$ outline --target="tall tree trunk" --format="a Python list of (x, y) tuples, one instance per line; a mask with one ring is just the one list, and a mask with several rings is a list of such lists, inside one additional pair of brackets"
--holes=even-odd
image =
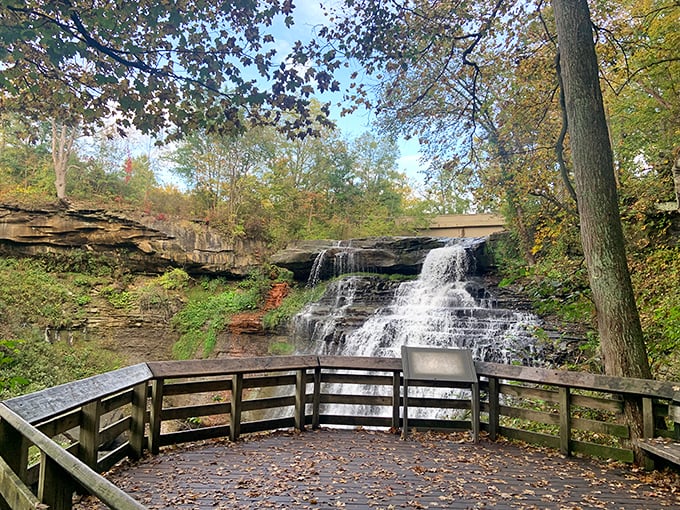
[[(593, 41), (593, 29), (587, 0), (552, 0), (556, 20), (561, 69), (564, 87), (574, 169), (574, 174), (581, 225), (581, 237), (597, 318), (605, 371), (608, 375), (644, 378), (650, 378), (651, 374), (627, 264), (622, 227), (620, 219), (612, 153), (599, 82), (597, 58)], [(640, 402), (630, 401), (624, 405), (633, 440), (641, 435), (642, 426)]]
[(69, 159), (72, 153), (73, 146), (78, 133), (78, 126), (69, 126), (58, 123), (54, 118), (51, 122), (52, 132), (52, 157), (55, 174), (55, 185), (58, 199), (62, 201), (66, 199), (66, 176)]

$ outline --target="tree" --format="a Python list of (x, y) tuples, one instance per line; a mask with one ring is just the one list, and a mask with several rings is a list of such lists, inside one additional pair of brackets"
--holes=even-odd
[(312, 90), (308, 83), (314, 79), (319, 91), (338, 87), (325, 71), (299, 70), (310, 62), (297, 44), (289, 56), (277, 56), (272, 35), (262, 29), (276, 23), (292, 26), (293, 3), (289, 1), (226, 2), (209, 0), (175, 2), (173, 6), (148, 0), (136, 2), (89, 2), (78, 0), (61, 0), (53, 2), (3, 2), (0, 8), (0, 87), (4, 90), (1, 107), (19, 109), (37, 116), (82, 116), (84, 124), (96, 123), (115, 113), (122, 127), (134, 125), (146, 134), (168, 124), (179, 127), (182, 133), (199, 125), (221, 130), (238, 127), (242, 110), (258, 121), (285, 124), (289, 129), (307, 127), (309, 119), (302, 115), (284, 119), (282, 113), (288, 111), (306, 112)]
[(70, 126), (55, 119), (51, 119), (52, 141), (52, 157), (55, 175), (55, 185), (57, 198), (62, 201), (66, 199), (66, 176), (70, 159), (73, 154), (74, 144), (79, 134), (80, 129), (78, 123)]
[(224, 224), (231, 233), (237, 224), (243, 220), (242, 216), (243, 210), (252, 199), (253, 179), (256, 173), (261, 170), (267, 155), (267, 145), (262, 129), (252, 129), (245, 135), (208, 133), (204, 130), (200, 130), (188, 136), (180, 142), (168, 158), (174, 166), (170, 167), (174, 173), (183, 177), (201, 203), (201, 210), (195, 213), (203, 213), (216, 224)]
[(42, 192), (52, 187), (54, 173), (50, 173), (50, 162), (51, 164), (48, 129), (45, 124), (27, 122), (24, 118), (17, 115), (0, 113), (0, 178), (2, 182), (0, 186), (5, 192), (8, 188), (18, 188), (24, 190), (38, 190)]
[[(423, 103), (433, 104), (443, 115), (432, 122), (436, 129), (446, 121), (454, 126), (437, 137), (440, 141), (453, 134), (452, 145), (461, 145), (461, 136), (475, 143), (478, 137), (488, 139), (495, 148), (503, 178), (513, 183), (512, 192), (515, 196), (528, 188), (514, 186), (522, 175), (513, 164), (514, 156), (534, 147), (541, 139), (528, 135), (526, 139), (506, 136), (517, 129), (522, 135), (538, 125), (531, 118), (519, 123), (503, 115), (503, 110), (510, 107), (508, 98), (516, 99), (528, 76), (515, 77), (509, 67), (528, 61), (543, 47), (553, 47), (549, 41), (529, 40), (531, 25), (539, 22), (550, 33), (549, 21), (542, 17), (541, 3), (516, 2), (434, 3), (420, 1), (391, 3), (386, 7), (376, 0), (353, 1), (336, 26), (322, 33), (340, 48), (366, 65), (368, 71), (379, 83), (378, 108), (393, 110), (396, 104), (402, 121), (409, 122), (413, 109), (420, 109)], [(636, 377), (651, 377), (628, 270), (618, 208), (611, 150), (599, 84), (598, 67), (593, 41), (593, 28), (586, 0), (553, 0), (554, 15), (558, 22), (559, 64), (563, 81), (581, 227), (581, 236), (596, 308), (605, 370), (608, 374)], [(557, 76), (549, 88), (537, 89), (523, 97), (538, 104), (542, 95), (551, 98), (557, 97)], [(478, 145), (468, 145), (470, 161), (479, 156)], [(359, 87), (359, 102), (370, 102), (365, 88)], [(630, 414), (631, 423), (640, 425), (637, 417)], [(551, 109), (544, 109), (543, 118), (551, 115)], [(445, 94), (432, 94), (443, 87)]]
[[(86, 130), (114, 117), (121, 134), (133, 125), (144, 133), (158, 133), (169, 126), (178, 138), (199, 128), (218, 133), (242, 132), (244, 122), (272, 125), (297, 135), (312, 134), (316, 124), (327, 123), (327, 106), (314, 116), (309, 109), (311, 92), (337, 89), (337, 83), (326, 70), (316, 71), (299, 43), (294, 45), (289, 55), (278, 55), (273, 37), (266, 29), (274, 24), (289, 27), (293, 24), (291, 0), (258, 0), (250, 2), (226, 2), (214, 0), (181, 0), (172, 4), (150, 0), (131, 2), (60, 0), (50, 2), (9, 0), (0, 4), (0, 109), (42, 120), (58, 119), (63, 126), (80, 126)], [(55, 165), (58, 196), (63, 194), (63, 168)], [(64, 154), (56, 151), (55, 162), (61, 164)]]
[[(599, 82), (597, 60), (593, 40), (593, 29), (587, 0), (553, 0), (559, 45), (560, 67), (563, 79), (580, 219), (582, 244), (588, 270), (590, 284), (597, 313), (600, 340), (606, 374), (611, 375), (644, 378), (652, 378), (627, 264), (623, 233), (619, 213), (612, 152)], [(642, 414), (637, 401), (627, 401), (624, 408), (633, 429), (632, 438), (642, 437)]]

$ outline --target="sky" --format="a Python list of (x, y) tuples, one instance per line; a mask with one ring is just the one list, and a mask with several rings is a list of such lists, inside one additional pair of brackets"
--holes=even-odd
[[(295, 23), (291, 29), (287, 29), (283, 24), (273, 27), (272, 34), (275, 38), (277, 49), (282, 56), (287, 54), (297, 40), (304, 42), (314, 37), (314, 27), (328, 23), (319, 0), (298, 0), (294, 2), (295, 8), (293, 15)], [(333, 94), (329, 93), (319, 97), (323, 101), (331, 101), (331, 116), (344, 136), (354, 138), (366, 132), (372, 132), (377, 134), (377, 129), (370, 124), (376, 116), (363, 108), (352, 114), (344, 116), (340, 115), (340, 108), (335, 105), (342, 100), (344, 87), (350, 84), (351, 68), (345, 72), (340, 72), (336, 77), (341, 83), (341, 92)], [(416, 139), (409, 140), (399, 139), (398, 144), (401, 156), (398, 161), (400, 170), (407, 174), (413, 187), (418, 187), (422, 185), (423, 177), (420, 170), (425, 168), (421, 161), (420, 145)], [(333, 0), (327, 0), (324, 5), (333, 4)]]
[[(293, 15), (296, 23), (290, 28), (286, 28), (282, 18), (268, 30), (275, 38), (274, 46), (281, 58), (279, 64), (289, 54), (296, 41), (309, 42), (315, 35), (315, 27), (328, 23), (319, 0), (296, 0)], [(343, 100), (344, 89), (351, 83), (350, 73), (358, 69), (353, 69), (341, 69), (335, 77), (340, 81), (340, 92), (323, 94), (317, 97), (321, 102), (331, 102), (331, 117), (345, 138), (353, 139), (367, 132), (379, 134), (377, 128), (372, 125), (375, 115), (364, 108), (358, 109), (355, 113), (343, 116), (340, 114), (342, 107), (336, 105)], [(420, 145), (416, 139), (407, 140), (401, 139), (397, 141), (400, 154), (398, 162), (399, 169), (407, 175), (411, 187), (417, 195), (423, 186), (424, 177), (421, 171), (425, 166), (421, 162)], [(152, 154), (153, 145), (149, 138), (141, 135), (130, 134), (129, 139), (134, 140), (134, 153), (139, 152)], [(158, 169), (161, 182), (179, 184), (171, 173)], [(338, 0), (327, 0), (331, 3)], [(253, 78), (259, 77), (254, 73)]]

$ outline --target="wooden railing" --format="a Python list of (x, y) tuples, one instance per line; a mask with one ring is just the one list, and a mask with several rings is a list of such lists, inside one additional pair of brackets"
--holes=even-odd
[[(0, 508), (33, 509), (40, 503), (54, 509), (70, 509), (73, 492), (92, 494), (114, 510), (140, 509), (144, 507), (98, 474), (125, 458), (139, 458), (146, 448), (156, 455), (162, 446), (224, 436), (236, 441), (242, 433), (289, 428), (301, 429), (326, 425), (367, 426), (399, 429), (401, 424), (402, 388), (401, 359), (386, 358), (357, 358), (318, 356), (154, 362), (134, 366), (5, 401), (0, 406)], [(622, 419), (623, 398), (643, 401), (645, 437), (680, 438), (680, 424), (676, 423), (680, 401), (680, 383), (618, 378), (581, 373), (476, 362), (481, 391), (482, 427), (493, 441), (498, 435), (553, 447), (565, 454), (580, 453), (629, 462), (633, 460), (629, 429)], [(429, 419), (408, 418), (411, 429), (465, 430), (470, 428), (470, 396), (414, 397), (409, 394), (409, 410), (420, 407), (444, 410), (444, 417)], [(349, 412), (331, 414), (330, 406), (364, 405), (384, 410), (366, 415)], [(369, 397), (358, 390), (358, 384), (376, 389)], [(433, 382), (409, 381), (410, 386), (434, 386)]]

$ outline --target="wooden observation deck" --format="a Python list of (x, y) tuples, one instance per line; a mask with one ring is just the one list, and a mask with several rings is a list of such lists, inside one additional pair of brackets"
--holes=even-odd
[[(150, 508), (302, 508), (340, 507), (369, 508), (433, 508), (453, 497), (448, 508), (479, 508), (495, 497), (500, 508), (680, 508), (677, 490), (657, 490), (628, 473), (607, 475), (578, 463), (566, 465), (564, 460), (575, 454), (617, 461), (619, 466), (632, 462), (635, 444), (649, 452), (649, 462), (680, 464), (680, 383), (612, 377), (578, 372), (474, 362), (480, 390), (478, 402), (484, 439), (479, 445), (458, 446), (449, 439), (401, 440), (394, 434), (345, 436), (353, 431), (314, 431), (332, 426), (398, 431), (402, 425), (403, 387), (402, 362), (397, 358), (334, 357), (314, 355), (144, 363), (13, 399), (0, 403), (0, 510), (73, 509), (73, 493), (85, 494), (114, 510), (142, 510)], [(408, 418), (411, 430), (466, 431), (472, 429), (471, 399), (454, 394), (436, 397), (426, 391), (422, 396), (408, 396), (409, 409), (432, 408), (444, 411), (440, 418)], [(180, 444), (199, 441), (235, 456), (226, 460), (188, 448), (186, 468), (177, 468), (180, 458), (164, 463)], [(623, 417), (623, 403), (627, 398), (641, 401), (644, 421), (643, 438), (635, 438)], [(270, 434), (250, 453), (246, 434), (281, 430), (296, 431), (288, 437), (304, 439), (294, 444)], [(497, 442), (512, 438), (546, 447), (543, 451), (505, 450)], [(247, 499), (233, 502), (228, 489), (199, 503), (191, 497), (227, 484)], [(259, 495), (268, 482), (286, 484), (292, 488), (278, 499), (268, 500)], [(500, 500), (519, 491), (535, 491), (539, 499), (526, 498), (520, 507)], [(451, 387), (446, 381), (409, 380), (410, 388)], [(434, 500), (423, 499), (424, 490), (433, 487), (459, 487), (462, 493), (434, 492)], [(356, 405), (381, 408), (384, 412), (365, 415), (350, 411)], [(349, 464), (353, 452), (369, 452), (365, 464)], [(369, 474), (384, 483), (369, 490), (361, 484)], [(329, 462), (306, 473), (298, 472), (324, 456)], [(179, 498), (166, 502), (146, 496), (146, 491)], [(203, 424), (199, 427), (169, 430), (168, 423)], [(395, 495), (378, 506), (367, 495), (387, 495)], [(119, 463), (137, 463), (139, 471), (122, 472)], [(376, 388), (372, 395), (357, 394), (357, 384)], [(120, 475), (108, 479), (100, 474), (114, 467)], [(328, 490), (347, 491), (348, 497), (330, 497)], [(53, 438), (78, 437), (68, 444), (54, 442)], [(317, 501), (291, 500), (306, 494)], [(276, 478), (287, 470), (295, 478)], [(400, 483), (413, 483), (400, 492)], [(205, 467), (215, 479), (201, 472)], [(346, 405), (349, 413), (336, 410)], [(118, 419), (105, 420), (115, 412)]]

